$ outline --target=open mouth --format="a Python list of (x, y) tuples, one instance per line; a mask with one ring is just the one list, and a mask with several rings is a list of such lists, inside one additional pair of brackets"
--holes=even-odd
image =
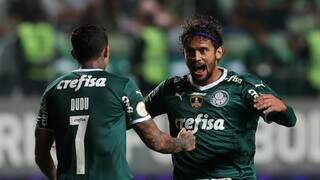
[(197, 64), (193, 64), (192, 69), (192, 70), (195, 75), (200, 76), (204, 73), (206, 69), (206, 65), (202, 63), (195, 63)]

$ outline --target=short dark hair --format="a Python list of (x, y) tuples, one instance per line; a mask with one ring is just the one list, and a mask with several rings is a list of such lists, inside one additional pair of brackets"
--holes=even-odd
[(76, 55), (79, 62), (79, 63), (87, 61), (94, 58), (98, 58), (104, 47), (108, 46), (108, 36), (105, 28), (99, 26), (93, 25), (86, 25), (78, 27), (74, 30), (71, 35), (71, 41), (74, 52)]
[(209, 39), (210, 39), (214, 46), (216, 48), (220, 47), (223, 43), (222, 31), (222, 27), (219, 21), (211, 16), (203, 15), (194, 15), (187, 19), (183, 25), (183, 31), (181, 35), (180, 36), (180, 41), (183, 47), (185, 47), (190, 41), (193, 37), (198, 35), (203, 36)]

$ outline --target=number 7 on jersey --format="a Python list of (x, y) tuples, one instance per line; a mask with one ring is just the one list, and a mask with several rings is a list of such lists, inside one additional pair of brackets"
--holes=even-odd
[(70, 116), (70, 125), (77, 125), (78, 127), (77, 132), (75, 137), (75, 141), (76, 159), (76, 173), (79, 174), (85, 174), (85, 156), (84, 139), (86, 131), (89, 115), (84, 115), (80, 116)]

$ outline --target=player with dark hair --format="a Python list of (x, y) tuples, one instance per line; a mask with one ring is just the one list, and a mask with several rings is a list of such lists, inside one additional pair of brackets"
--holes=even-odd
[(194, 16), (186, 21), (183, 32), (180, 39), (183, 46), (183, 51), (190, 74), (180, 77), (176, 77), (166, 80), (162, 83), (147, 96), (145, 101), (147, 109), (152, 117), (167, 113), (170, 125), (170, 132), (172, 136), (177, 136), (180, 129), (185, 128), (193, 132), (197, 140), (196, 149), (190, 152), (182, 152), (172, 155), (174, 168), (173, 175), (173, 179), (178, 180), (209, 179), (241, 179), (245, 180), (256, 179), (256, 175), (254, 163), (255, 147), (255, 136), (259, 117), (263, 117), (266, 122), (274, 122), (284, 126), (291, 127), (295, 125), (296, 119), (293, 109), (288, 105), (284, 103), (274, 91), (259, 79), (249, 74), (241, 75), (218, 66), (218, 61), (222, 58), (224, 51), (221, 27), (218, 22), (209, 16)]
[[(109, 51), (108, 38), (104, 29), (96, 26), (81, 26), (73, 31), (71, 38), (72, 46), (72, 55), (79, 63), (81, 68), (73, 71), (57, 79), (48, 86), (43, 96), (39, 112), (35, 134), (36, 138), (35, 153), (36, 163), (44, 174), (50, 179), (81, 179), (104, 180), (108, 179), (121, 180), (133, 179), (126, 158), (126, 129), (133, 127), (138, 134), (149, 148), (162, 153), (176, 153), (182, 151), (192, 151), (195, 147), (195, 138), (193, 134), (183, 129), (177, 137), (173, 138), (168, 134), (160, 131), (146, 110), (141, 92), (131, 80), (104, 71), (109, 60)], [(55, 142), (58, 164), (57, 171), (50, 154), (50, 150), (54, 141)]]

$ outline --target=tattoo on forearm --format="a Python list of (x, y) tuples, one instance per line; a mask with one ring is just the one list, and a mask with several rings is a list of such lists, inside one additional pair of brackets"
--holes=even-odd
[(155, 125), (153, 121), (151, 122), (147, 122), (139, 123), (139, 125), (137, 125), (135, 129), (146, 145), (150, 148), (156, 151), (163, 153), (174, 153), (179, 152), (185, 148), (186, 146), (185, 142), (183, 140), (171, 137), (168, 133), (165, 133), (159, 130), (157, 126)]

